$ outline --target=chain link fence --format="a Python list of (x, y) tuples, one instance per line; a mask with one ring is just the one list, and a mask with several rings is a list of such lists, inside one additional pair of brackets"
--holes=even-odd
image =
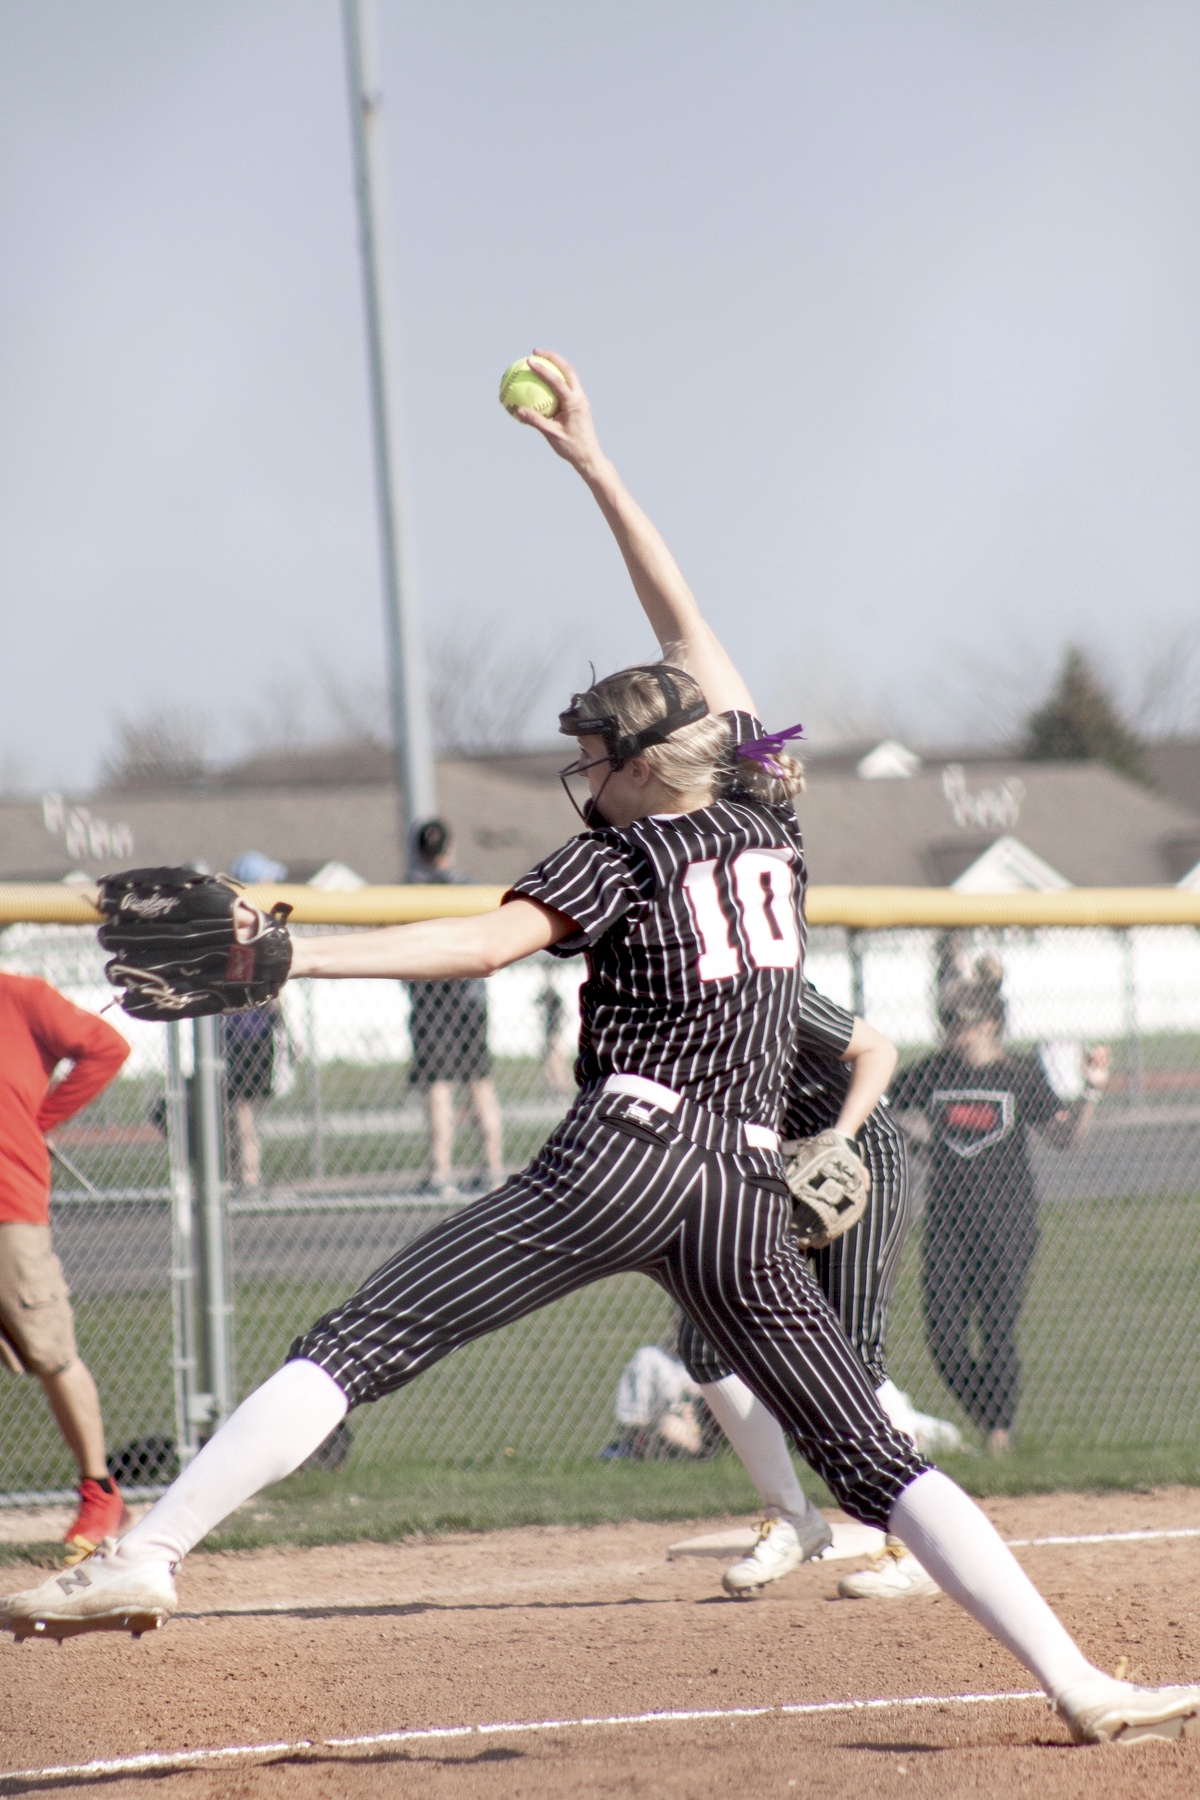
[[(1114, 929), (813, 930), (807, 974), (827, 996), (864, 1014), (899, 1044), (919, 1210), (903, 1262), (888, 1344), (893, 1377), (920, 1409), (957, 1424), (969, 1444), (1010, 1425), (1023, 1444), (1053, 1448), (1195, 1444), (1200, 1435), (1200, 1317), (1194, 1298), (1200, 1253), (1200, 929), (1161, 926)], [(530, 1158), (570, 1105), (579, 969), (536, 958), (479, 984), (290, 983), (275, 1014), (160, 1028), (107, 1014), (134, 1042), (121, 1078), (55, 1136), (52, 1227), (73, 1293), (80, 1347), (100, 1386), (110, 1446), (128, 1486), (154, 1488), (240, 1398), (281, 1362), (294, 1335), (404, 1242)], [(613, 1398), (622, 1369), (639, 1346), (671, 1343), (670, 1304), (649, 1280), (632, 1276), (597, 1285), (452, 1356), (396, 1397), (356, 1413), (330, 1454), (366, 1468), (413, 1460), (467, 1466), (511, 1455), (560, 1464), (595, 1457), (617, 1433)], [(1008, 1043), (1025, 1073), (949, 1082), (928, 1064), (942, 1045), (947, 988), (984, 955), (1002, 971)], [(74, 1471), (35, 1382), (0, 1377), (1, 1497), (11, 1502), (66, 1490)], [(87, 1008), (111, 1001), (91, 928), (19, 924), (0, 933), (0, 968), (45, 978)], [(1056, 1149), (1050, 1113), (1079, 1114), (1090, 1046), (1108, 1046), (1112, 1076), (1082, 1141)], [(1040, 1105), (1039, 1128), (1028, 1132), (1029, 1175), (995, 1175), (996, 1132), (1019, 1149)]]

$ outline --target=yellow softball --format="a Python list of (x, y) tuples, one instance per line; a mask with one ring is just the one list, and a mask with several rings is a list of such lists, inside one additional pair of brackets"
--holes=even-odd
[(531, 364), (527, 357), (514, 362), (505, 372), (500, 385), (499, 394), (500, 402), (511, 415), (521, 408), (528, 408), (547, 418), (554, 416), (559, 409), (559, 400), (555, 392)]

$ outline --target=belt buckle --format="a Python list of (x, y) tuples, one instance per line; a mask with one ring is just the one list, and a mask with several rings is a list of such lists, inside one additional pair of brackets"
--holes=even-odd
[(676, 1140), (678, 1134), (674, 1118), (667, 1110), (639, 1096), (611, 1095), (609, 1100), (616, 1103), (605, 1109), (610, 1125), (619, 1131), (660, 1146), (668, 1146)]
[(743, 1140), (747, 1148), (774, 1151), (778, 1150), (780, 1141), (777, 1133), (773, 1129), (751, 1121), (743, 1121), (742, 1126)]

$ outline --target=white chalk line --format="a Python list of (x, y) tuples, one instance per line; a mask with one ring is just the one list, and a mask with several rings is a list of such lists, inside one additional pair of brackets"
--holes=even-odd
[(661, 1711), (636, 1714), (462, 1725), (396, 1731), (349, 1737), (239, 1745), (93, 1760), (86, 1763), (0, 1772), (0, 1782), (45, 1780), (156, 1771), (225, 1759), (274, 1756), (329, 1749), (359, 1749), (417, 1742), (527, 1733), (777, 1716), (788, 1716), (1011, 1703), (1047, 1699), (1041, 1689), (993, 1693), (974, 1693), (857, 1699), (738, 1708)]
[(1075, 1535), (1059, 1535), (1030, 1539), (1004, 1540), (1010, 1548), (1025, 1547), (1149, 1541), (1159, 1539), (1183, 1539), (1200, 1537), (1200, 1527), (1192, 1528), (1169, 1528)]
[[(342, 1738), (221, 1747), (92, 1761), (84, 1764), (0, 1772), (0, 1782), (152, 1771), (226, 1759), (301, 1753), (315, 1749), (340, 1749), (487, 1735), (752, 1717), (814, 1714), (953, 1705), (973, 1705), (1045, 1699), (1041, 1689), (1002, 1693), (922, 1696), (784, 1704), (778, 1706), (649, 1713), (633, 1715), (440, 1727)], [(1011, 1548), (1200, 1538), (1200, 1527), (1147, 1529), (1127, 1532), (1062, 1535), (1006, 1541)], [(320, 1606), (319, 1601), (273, 1603), (272, 1612)]]

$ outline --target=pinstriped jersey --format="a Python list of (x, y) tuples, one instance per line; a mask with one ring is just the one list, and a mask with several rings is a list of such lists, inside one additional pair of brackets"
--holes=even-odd
[(794, 1057), (787, 1072), (782, 1131), (785, 1138), (808, 1138), (834, 1126), (851, 1080), (850, 1067), (839, 1060), (848, 1045), (854, 1029), (854, 1015), (819, 993), (808, 981), (803, 983)]
[[(841, 1060), (853, 1033), (856, 1015), (828, 999), (804, 981), (795, 1053), (787, 1075), (781, 1132), (785, 1139), (810, 1137), (835, 1127), (852, 1078), (852, 1068)], [(864, 1150), (870, 1150), (872, 1138), (899, 1139), (900, 1133), (883, 1097), (857, 1134)]]
[[(778, 1120), (784, 1078), (799, 1018), (805, 928), (802, 907), (805, 873), (801, 835), (793, 810), (735, 792), (697, 812), (643, 818), (624, 830), (608, 827), (576, 836), (514, 885), (510, 894), (535, 899), (574, 919), (579, 930), (552, 948), (555, 955), (585, 954), (589, 971), (581, 993), (581, 1037), (575, 1078), (585, 1087), (615, 1073), (636, 1073), (661, 1082), (711, 1111), (772, 1125)], [(731, 718), (740, 742), (763, 731), (747, 714)]]

